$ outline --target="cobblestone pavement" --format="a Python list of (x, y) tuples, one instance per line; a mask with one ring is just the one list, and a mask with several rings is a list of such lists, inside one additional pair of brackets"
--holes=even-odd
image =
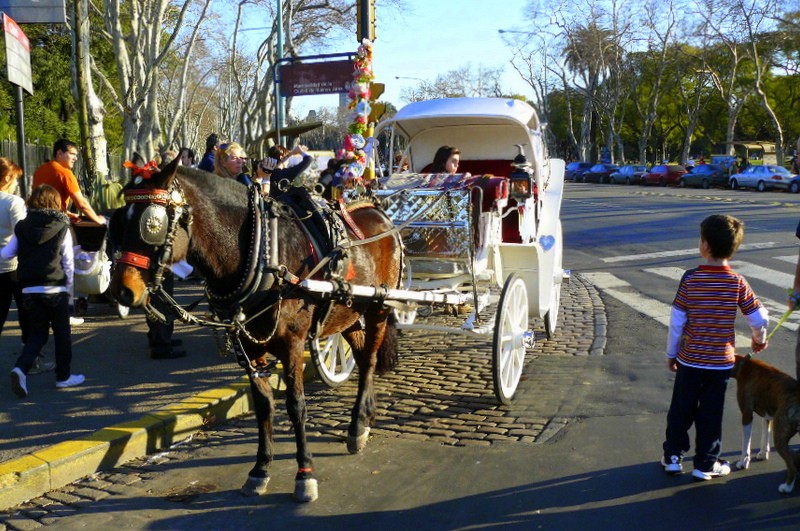
[[(573, 418), (583, 396), (582, 369), (589, 356), (602, 355), (605, 342), (605, 311), (598, 292), (575, 273), (570, 282), (563, 284), (560, 323), (554, 340), (547, 340), (540, 322), (536, 331), (537, 346), (529, 355), (513, 405), (499, 405), (493, 393), (491, 369), (492, 335), (465, 335), (440, 332), (405, 330), (400, 335), (400, 364), (394, 372), (376, 379), (376, 390), (379, 407), (377, 425), (371, 432), (372, 437), (398, 438), (450, 446), (489, 446), (499, 444), (539, 444), (551, 438)], [(256, 436), (253, 418), (245, 417), (198, 434), (191, 440), (177, 445), (168, 452), (132, 461), (110, 472), (99, 473), (0, 514), (0, 531), (33, 529), (54, 524), (63, 516), (74, 515), (84, 506), (125, 491), (127, 486), (156, 477), (159, 463), (186, 458), (192, 450), (206, 444), (218, 444), (228, 434)], [(337, 389), (328, 389), (318, 382), (307, 383), (308, 433), (310, 438), (331, 436), (344, 439), (357, 387), (353, 379)], [(283, 407), (279, 405), (275, 430), (277, 436), (291, 434), (291, 425)], [(434, 324), (458, 327), (462, 319), (440, 312), (426, 319)], [(174, 496), (192, 495), (185, 492)]]
[[(541, 322), (536, 331), (537, 347), (529, 354), (514, 404), (507, 406), (499, 405), (492, 388), (492, 336), (409, 330), (402, 331), (399, 348), (401, 362), (395, 371), (376, 379), (378, 410), (377, 426), (371, 433), (417, 440), (431, 440), (447, 445), (469, 445), (486, 446), (500, 442), (541, 442), (551, 436), (566, 420), (553, 417), (568, 416), (573, 411), (563, 402), (579, 398), (574, 392), (576, 376), (581, 372), (574, 362), (567, 365), (552, 358), (601, 354), (603, 341), (594, 340), (598, 330), (605, 337), (603, 305), (594, 288), (576, 276), (562, 288), (562, 310), (559, 327), (553, 340), (547, 340)], [(337, 389), (326, 389), (316, 382), (308, 386), (309, 432), (337, 433), (345, 436), (358, 384), (354, 379)], [(458, 327), (463, 319), (442, 313), (426, 318), (434, 324)], [(287, 422), (281, 426), (290, 431)]]

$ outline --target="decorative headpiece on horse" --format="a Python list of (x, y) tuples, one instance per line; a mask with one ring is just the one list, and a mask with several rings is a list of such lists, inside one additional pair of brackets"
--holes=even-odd
[(137, 185), (143, 180), (149, 180), (153, 174), (158, 172), (159, 168), (155, 160), (152, 160), (141, 166), (129, 160), (123, 163), (123, 166), (131, 170), (132, 175), (134, 178)]

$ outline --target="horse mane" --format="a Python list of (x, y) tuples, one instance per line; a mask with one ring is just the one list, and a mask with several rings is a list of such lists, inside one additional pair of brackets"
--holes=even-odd
[(234, 179), (227, 178), (214, 174), (200, 170), (180, 165), (177, 169), (177, 176), (186, 178), (180, 180), (181, 184), (191, 182), (201, 190), (208, 200), (218, 205), (246, 207), (247, 201), (247, 187)]

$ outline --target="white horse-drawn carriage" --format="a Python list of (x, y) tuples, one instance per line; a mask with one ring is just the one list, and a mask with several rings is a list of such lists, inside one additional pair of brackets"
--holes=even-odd
[[(377, 195), (383, 199), (386, 212), (401, 231), (405, 248), (404, 287), (392, 291), (386, 299), (397, 308), (398, 328), (443, 329), (423, 322), (433, 306), (441, 305), (472, 310), (460, 328), (445, 328), (454, 332), (493, 334), (493, 375), (495, 395), (504, 404), (511, 402), (523, 370), (526, 349), (534, 348), (534, 334), (529, 327), (530, 319), (543, 318), (546, 337), (551, 338), (558, 324), (561, 284), (568, 276), (562, 266), (563, 239), (560, 218), (565, 166), (562, 160), (549, 158), (543, 139), (543, 129), (533, 108), (520, 100), (492, 98), (453, 98), (412, 103), (378, 125), (375, 137), (382, 133), (389, 138), (389, 154), (401, 150), (409, 168), (406, 172), (381, 178)], [(312, 359), (322, 380), (333, 387), (346, 381), (355, 365), (346, 342), (338, 335), (311, 342)], [(444, 145), (459, 147), (461, 154), (459, 173), (455, 175), (429, 173), (436, 149)], [(496, 302), (496, 312), (487, 318), (481, 313)], [(326, 291), (325, 287), (308, 281), (315, 291)], [(362, 287), (364, 296), (372, 296), (374, 288)]]

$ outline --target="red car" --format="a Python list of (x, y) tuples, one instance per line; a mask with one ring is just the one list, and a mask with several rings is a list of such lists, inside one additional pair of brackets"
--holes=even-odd
[(673, 185), (677, 185), (680, 183), (682, 176), (686, 174), (687, 171), (682, 165), (656, 165), (648, 172), (643, 175), (641, 182), (643, 185), (656, 184), (662, 186)]

